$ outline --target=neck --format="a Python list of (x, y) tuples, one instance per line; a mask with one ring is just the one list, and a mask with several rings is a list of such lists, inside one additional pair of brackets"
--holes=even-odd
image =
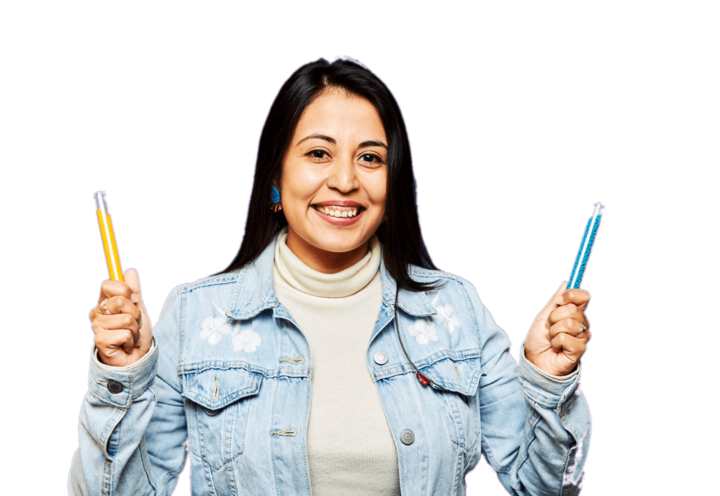
[(310, 267), (297, 256), (287, 245), (288, 234), (285, 230), (278, 234), (275, 246), (274, 260), (273, 279), (275, 285), (284, 283), (297, 290), (308, 295), (326, 298), (340, 298), (353, 295), (366, 287), (375, 276), (380, 277), (379, 271), (381, 260), (381, 245), (375, 234), (368, 242), (370, 248), (360, 260), (351, 266), (339, 271), (331, 273), (323, 273)]

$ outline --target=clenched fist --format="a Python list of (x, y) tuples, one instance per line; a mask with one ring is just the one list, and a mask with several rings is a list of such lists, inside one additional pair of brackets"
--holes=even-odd
[(98, 303), (92, 310), (89, 316), (95, 336), (95, 344), (98, 350), (98, 357), (105, 365), (120, 367), (128, 366), (140, 360), (150, 349), (152, 342), (151, 324), (142, 299), (138, 274), (134, 269), (128, 269), (124, 274), (125, 282), (109, 280), (103, 281)]
[(589, 324), (584, 314), (585, 310), (590, 299), (588, 292), (581, 289), (564, 289), (568, 283), (564, 282), (550, 301), (535, 320), (526, 338), (525, 345), (525, 355), (528, 360), (549, 375), (558, 376), (564, 376), (573, 372), (585, 350), (590, 337)]

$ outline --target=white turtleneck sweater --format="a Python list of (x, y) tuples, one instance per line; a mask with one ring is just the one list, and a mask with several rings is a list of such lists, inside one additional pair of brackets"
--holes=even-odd
[(376, 236), (372, 237), (367, 255), (353, 266), (334, 274), (324, 274), (305, 265), (286, 245), (287, 228), (279, 235), (275, 250), (273, 281), (277, 297), (288, 310), (309, 342), (312, 365), (312, 394), (307, 439), (307, 451), (313, 496), (400, 495), (396, 448), (376, 389), (366, 363), (367, 348), (381, 306), (382, 292), (380, 273), (380, 244)]

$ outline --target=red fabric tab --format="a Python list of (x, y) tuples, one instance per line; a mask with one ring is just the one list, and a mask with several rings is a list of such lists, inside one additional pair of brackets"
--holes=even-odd
[(418, 379), (423, 386), (427, 386), (430, 382), (428, 379), (421, 374), (417, 373), (416, 375)]

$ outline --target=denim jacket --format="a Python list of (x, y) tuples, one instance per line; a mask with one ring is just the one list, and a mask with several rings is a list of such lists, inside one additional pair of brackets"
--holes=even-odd
[[(306, 446), (313, 364), (307, 340), (289, 312), (277, 299), (272, 280), (275, 237), (259, 257), (241, 270), (176, 287), (169, 296), (153, 329), (154, 346), (139, 362), (124, 368), (107, 367), (92, 356), (87, 393), (80, 412), (79, 447), (73, 460), (68, 484), (70, 494), (113, 495), (166, 495), (172, 492), (189, 453), (191, 461), (191, 480), (193, 495), (311, 495)], [(520, 495), (578, 494), (590, 436), (590, 418), (587, 403), (577, 387), (581, 370), (559, 379), (545, 374), (521, 356), (519, 367), (509, 354), (509, 339), (493, 320), (470, 283), (455, 275), (410, 265), (408, 274), (419, 282), (441, 281), (440, 289), (421, 293), (401, 289), (397, 295), (397, 323), (394, 316), (397, 286), (381, 260), (382, 304), (365, 354), (368, 371), (375, 384), (396, 446), (402, 495), (465, 495), (465, 475), (484, 455), (509, 493)], [(430, 383), (425, 385), (418, 379), (413, 363)]]

